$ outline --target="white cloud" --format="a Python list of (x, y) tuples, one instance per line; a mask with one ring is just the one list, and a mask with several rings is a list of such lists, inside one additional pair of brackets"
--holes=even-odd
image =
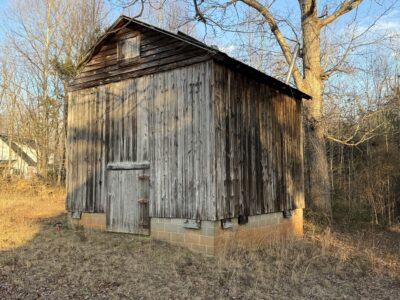
[(237, 47), (235, 45), (231, 44), (229, 44), (231, 45), (221, 46), (219, 50), (228, 54), (229, 55), (233, 53), (233, 51), (235, 51)]
[(399, 32), (400, 30), (400, 20), (385, 20), (378, 22), (376, 25), (376, 29), (380, 30), (395, 31)]

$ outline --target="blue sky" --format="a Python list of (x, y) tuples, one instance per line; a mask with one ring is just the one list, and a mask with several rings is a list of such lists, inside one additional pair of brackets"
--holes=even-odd
[[(394, 66), (400, 66), (400, 0), (364, 0), (358, 9), (342, 17), (328, 28), (325, 34), (332, 38), (337, 40), (338, 44), (342, 43), (346, 38), (347, 32), (351, 32), (350, 27), (346, 27), (355, 16), (357, 16), (358, 30), (361, 31), (366, 29), (374, 20), (378, 20), (374, 27), (370, 32), (370, 35), (392, 34), (393, 38), (389, 47), (378, 49), (377, 46), (368, 46), (349, 55), (351, 62), (354, 66), (362, 66), (368, 56), (367, 52), (374, 52), (375, 58), (377, 53), (384, 58), (389, 58), (390, 62)], [(238, 44), (238, 38), (234, 35), (217, 30), (217, 35), (215, 38), (209, 28), (206, 33), (204, 25), (197, 23), (196, 30), (196, 38), (204, 38), (208, 44), (215, 44), (222, 50), (246, 63), (250, 63), (246, 57), (246, 53), (239, 53), (242, 49)], [(298, 26), (299, 21), (298, 0), (276, 0), (272, 8), (273, 13), (281, 18), (289, 16), (294, 26)], [(5, 25), (12, 26), (12, 23), (7, 23), (7, 17), (6, 10), (7, 6), (18, 0), (0, 0), (0, 46), (5, 36)], [(351, 82), (355, 89), (361, 81), (353, 74), (348, 75), (344, 74), (339, 74), (329, 80), (330, 86), (340, 88), (341, 84)], [(264, 72), (282, 79), (285, 77), (287, 65), (283, 65), (282, 72), (278, 72), (269, 67), (274, 64), (267, 57), (265, 66), (257, 67)], [(271, 55), (272, 52), (277, 58), (281, 55), (280, 51), (276, 44), (269, 41), (269, 43), (261, 44), (260, 48)], [(331, 13), (340, 1), (338, 0), (319, 0), (320, 15), (322, 13), (326, 3), (330, 3), (327, 7)], [(121, 8), (114, 7), (107, 17), (107, 22), (110, 24), (123, 12)], [(288, 29), (283, 27), (282, 31), (286, 37), (293, 38), (293, 34)], [(388, 7), (390, 3), (395, 3), (391, 10), (380, 17)], [(232, 8), (228, 13), (227, 18), (234, 16)], [(239, 14), (244, 13), (244, 8), (239, 6), (238, 10)], [(297, 60), (299, 68), (302, 60)], [(193, 16), (193, 12), (189, 12), (189, 16)], [(107, 4), (111, 0), (105, 0)], [(270, 31), (266, 26), (266, 32)], [(85, 0), (74, 0), (77, 1), (87, 1)], [(362, 74), (367, 74), (368, 70)], [(126, 11), (124, 13), (130, 15)]]
[[(358, 8), (356, 12), (353, 12), (344, 16), (337, 22), (337, 26), (344, 24), (350, 20), (357, 12), (359, 24), (366, 26), (386, 10), (390, 4), (395, 3), (395, 5), (391, 12), (382, 18), (377, 26), (378, 30), (391, 30), (400, 32), (400, 1), (392, 0), (365, 0)], [(281, 16), (292, 16), (294, 20), (298, 19), (298, 1), (294, 0), (276, 0), (272, 7), (272, 10)], [(14, 1), (12, 0), (0, 0), (0, 40), (4, 35), (4, 29), (3, 22), (5, 22), (4, 18), (4, 12), (8, 5)], [(340, 0), (323, 0), (318, 2), (320, 12), (322, 13), (325, 7), (331, 12), (337, 6)], [(112, 23), (114, 18), (115, 18), (122, 13), (128, 13), (120, 8), (114, 6), (107, 18), (109, 23)], [(200, 23), (196, 30), (203, 34), (204, 28)], [(106, 3), (111, 2), (107, 0)], [(223, 35), (228, 37), (229, 35)]]
[[(367, 28), (375, 20), (379, 18), (371, 33), (375, 33), (380, 34), (384, 33), (397, 34), (398, 36), (394, 38), (393, 51), (400, 52), (400, 0), (364, 0), (358, 8), (350, 13), (343, 16), (340, 19), (327, 29), (326, 34), (336, 38), (340, 41), (345, 37), (348, 24), (357, 16), (357, 24), (360, 31)], [(220, 49), (237, 58), (245, 60), (246, 53), (241, 57), (238, 53), (238, 39), (236, 35), (217, 30), (215, 36), (212, 31), (201, 23), (197, 23), (196, 27), (196, 37), (204, 40), (209, 44), (216, 44)], [(280, 18), (284, 18), (289, 17), (295, 27), (299, 27), (299, 6), (297, 0), (276, 0), (270, 10)], [(17, 0), (0, 0), (0, 43), (4, 36), (6, 17), (5, 11), (8, 5)], [(319, 11), (320, 16), (326, 8), (330, 14), (337, 7), (341, 0), (318, 0)], [(107, 23), (111, 24), (121, 13), (134, 14), (134, 12), (124, 11), (120, 8), (115, 6), (111, 7), (107, 19)], [(262, 46), (267, 51), (276, 53), (276, 55), (280, 55), (280, 51), (276, 45), (267, 44)], [(288, 38), (294, 38), (293, 33), (281, 23), (284, 35)], [(232, 7), (228, 13), (225, 19), (233, 18), (235, 14)], [(241, 14), (245, 11), (243, 4), (238, 6), (237, 11)], [(105, 3), (110, 4), (114, 0), (105, 0)], [(389, 11), (385, 13), (392, 3), (394, 5)], [(194, 13), (190, 11), (188, 15), (192, 17)], [(268, 25), (264, 29), (269, 32)], [(174, 0), (177, 1), (186, 1), (184, 0)], [(78, 1), (86, 1), (84, 0), (75, 0)]]
[(7, 2), (10, 0), (0, 0), (0, 17), (1, 19), (0, 18), (0, 41), (1, 41), (4, 35), (3, 24), (2, 24), (4, 21), (5, 20), (1, 20), (2, 19), (3, 19), (2, 16), (5, 9), (7, 5)]
[[(400, 34), (400, 0), (364, 0), (356, 10), (342, 16), (328, 28), (326, 34), (332, 37), (336, 36), (340, 40), (339, 34), (346, 35), (345, 31), (350, 30), (349, 24), (356, 18), (356, 23), (359, 31), (365, 30), (373, 23), (377, 21), (372, 30), (370, 30), (371, 34)], [(234, 44), (238, 41), (234, 41), (234, 35), (220, 30), (216, 31), (215, 37), (210, 28), (206, 29), (202, 23), (198, 23), (196, 27), (196, 37), (202, 39), (209, 43), (216, 43), (221, 48), (228, 51), (234, 49)], [(276, 0), (270, 10), (281, 19), (289, 17), (295, 27), (299, 27), (300, 18), (299, 13), (299, 6), (297, 0)], [(341, 0), (318, 0), (319, 15), (322, 15), (325, 9), (330, 13), (341, 3)], [(289, 38), (294, 38), (294, 36), (287, 26), (280, 24), (285, 36)], [(115, 8), (110, 15), (110, 21), (124, 11)], [(232, 7), (226, 16), (225, 20), (229, 19), (236, 15)], [(237, 11), (242, 14), (244, 10), (244, 5), (237, 5)], [(400, 36), (396, 39), (400, 42)], [(269, 31), (267, 25), (265, 30)], [(190, 16), (193, 16), (193, 12), (191, 12)], [(125, 11), (125, 14), (130, 14)]]

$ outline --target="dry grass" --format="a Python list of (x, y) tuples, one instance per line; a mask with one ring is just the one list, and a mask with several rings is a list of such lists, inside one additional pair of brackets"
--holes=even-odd
[(65, 205), (64, 191), (60, 188), (49, 187), (40, 183), (41, 182), (18, 180), (19, 181), (3, 180), (0, 183), (1, 188), (0, 201), (0, 250), (5, 250), (14, 248), (22, 245), (32, 239), (39, 233), (40, 228), (39, 219), (54, 217), (63, 213)]
[[(162, 299), (271, 299), (349, 298), (382, 299), (397, 299), (400, 292), (399, 248), (400, 232), (379, 232), (373, 234), (369, 231), (341, 233), (321, 230), (311, 224), (307, 225), (305, 238), (301, 240), (291, 240), (273, 243), (268, 247), (250, 251), (245, 249), (230, 249), (230, 255), (218, 258), (207, 258), (170, 245), (131, 235), (103, 233), (68, 227), (65, 215), (50, 217), (62, 211), (63, 195), (57, 191), (49, 194), (50, 189), (46, 187), (44, 193), (15, 192), (0, 196), (0, 201), (14, 200), (14, 205), (8, 205), (0, 210), (2, 226), (24, 230), (26, 222), (35, 234), (27, 238), (13, 238), (8, 230), (7, 239), (14, 243), (7, 242), (7, 250), (0, 251), (0, 299)], [(55, 222), (63, 222), (62, 231), (56, 231), (54, 227)], [(19, 218), (11, 218), (14, 212), (19, 212)], [(24, 209), (27, 204), (31, 209)], [(3, 231), (0, 235), (3, 241)], [(42, 209), (47, 211), (41, 214)]]

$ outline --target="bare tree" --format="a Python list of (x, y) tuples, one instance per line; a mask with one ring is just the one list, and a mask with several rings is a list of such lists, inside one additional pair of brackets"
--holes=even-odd
[(399, 221), (400, 163), (399, 157), (400, 113), (398, 86), (398, 60), (386, 44), (376, 45), (364, 50), (361, 58), (357, 58), (357, 65), (351, 73), (343, 74), (333, 82), (325, 92), (325, 123), (329, 157), (334, 210), (336, 220), (369, 222), (373, 224), (390, 225)]
[[(232, 30), (232, 21), (229, 25), (230, 15), (241, 15), (243, 4), (257, 12), (262, 18), (264, 23), (268, 25), (270, 31), (280, 49), (285, 61), (289, 64), (292, 59), (291, 48), (292, 41), (288, 40), (285, 36), (288, 30), (294, 33), (296, 40), (302, 44), (301, 51), (302, 69), (296, 65), (293, 70), (293, 79), (298, 88), (312, 96), (312, 101), (305, 102), (306, 112), (306, 155), (307, 175), (309, 183), (308, 193), (311, 206), (330, 216), (331, 212), (330, 191), (330, 182), (326, 155), (325, 134), (323, 123), (323, 104), (324, 82), (333, 74), (344, 70), (347, 56), (354, 46), (356, 41), (360, 41), (363, 32), (354, 29), (350, 40), (342, 44), (343, 51), (333, 59), (323, 52), (324, 29), (330, 27), (342, 16), (356, 9), (364, 0), (344, 0), (333, 4), (328, 2), (313, 0), (298, 0), (299, 15), (292, 13), (292, 17), (283, 17), (278, 13), (273, 13), (273, 6), (277, 1), (262, 2), (258, 0), (238, 0), (222, 2), (218, 1), (201, 1), (193, 0), (197, 19), (202, 22), (211, 26), (215, 26), (223, 30)], [(301, 38), (296, 36), (296, 26), (292, 24), (300, 24)], [(367, 32), (375, 21), (363, 30)], [(318, 7), (321, 2), (325, 3), (322, 9)], [(280, 29), (285, 25), (286, 31)], [(229, 9), (233, 10), (230, 14)]]
[(61, 99), (62, 105), (62, 113), (63, 132), (60, 132), (58, 142), (60, 146), (60, 156), (57, 174), (57, 182), (60, 183), (65, 174), (65, 157), (66, 153), (65, 144), (65, 139), (67, 134), (68, 105), (69, 101), (67, 91), (68, 82), (77, 74), (80, 63), (89, 49), (95, 42), (103, 32), (105, 15), (103, 2), (96, 0), (77, 2), (73, 0), (65, 0), (59, 4), (56, 22), (58, 26), (56, 47), (58, 54), (52, 58), (52, 66), (59, 79), (56, 84), (55, 93), (57, 97)]
[(64, 169), (65, 149), (65, 127), (68, 100), (66, 94), (67, 82), (76, 74), (79, 61), (101, 31), (103, 12), (103, 1), (91, 0), (79, 2), (70, 0), (57, 1), (51, 0), (14, 1), (4, 18), (11, 24), (7, 29), (6, 38), (2, 46), (11, 54), (4, 63), (5, 67), (12, 62), (16, 65), (15, 75), (12, 79), (14, 86), (18, 86), (22, 92), (16, 95), (18, 104), (23, 107), (20, 118), (29, 130), (25, 130), (35, 142), (38, 156), (38, 167), (40, 175), (47, 179), (49, 171), (49, 164), (54, 177), (57, 172), (59, 182)]

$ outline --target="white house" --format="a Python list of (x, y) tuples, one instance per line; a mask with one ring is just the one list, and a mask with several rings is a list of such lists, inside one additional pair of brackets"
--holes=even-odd
[(18, 142), (12, 141), (11, 143), (6, 135), (0, 135), (0, 173), (5, 172), (11, 163), (11, 169), (9, 173), (17, 175), (22, 175), (26, 178), (30, 178), (32, 176), (37, 173), (37, 155), (35, 149), (26, 142)]

